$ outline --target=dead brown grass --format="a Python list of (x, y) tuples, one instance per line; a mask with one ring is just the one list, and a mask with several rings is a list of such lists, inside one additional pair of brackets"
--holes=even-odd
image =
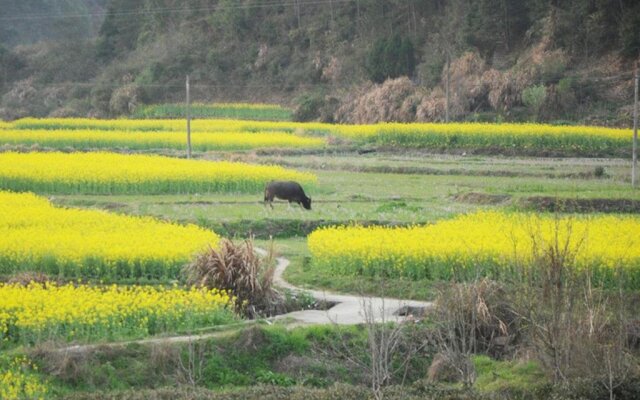
[(237, 245), (224, 238), (220, 243), (219, 249), (210, 248), (202, 253), (190, 264), (183, 269), (189, 283), (198, 286), (228, 291), (236, 298), (236, 310), (250, 317), (264, 316), (277, 314), (282, 304), (281, 294), (273, 286), (273, 278), (275, 267), (272, 249), (266, 258), (262, 258), (256, 254), (252, 240), (246, 240)]
[(346, 100), (336, 113), (336, 120), (341, 122), (356, 123), (360, 124), (395, 121), (400, 122), (412, 122), (416, 120), (416, 109), (425, 93), (406, 76), (394, 79), (390, 79), (379, 85), (366, 86)]
[(32, 283), (36, 283), (42, 285), (44, 285), (49, 282), (59, 282), (48, 275), (44, 273), (40, 272), (28, 271), (20, 272), (13, 275), (7, 280), (7, 283), (12, 284), (18, 284), (24, 286), (26, 286)]

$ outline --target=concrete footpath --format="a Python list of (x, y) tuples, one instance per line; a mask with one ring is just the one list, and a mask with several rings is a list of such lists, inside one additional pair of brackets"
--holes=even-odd
[[(277, 258), (277, 264), (274, 276), (274, 282), (276, 286), (294, 291), (302, 291), (310, 294), (318, 301), (323, 301), (336, 304), (328, 310), (305, 310), (293, 312), (276, 317), (292, 319), (304, 324), (339, 324), (343, 325), (360, 324), (369, 321), (382, 322), (401, 321), (407, 318), (413, 318), (412, 312), (423, 310), (432, 306), (431, 302), (351, 295), (344, 295), (323, 291), (301, 289), (290, 284), (283, 279), (283, 275), (290, 262), (284, 258)], [(260, 248), (259, 253), (265, 254)]]

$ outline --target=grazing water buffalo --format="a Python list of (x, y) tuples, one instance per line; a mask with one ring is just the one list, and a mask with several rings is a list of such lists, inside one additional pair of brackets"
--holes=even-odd
[(272, 204), (274, 197), (291, 202), (295, 202), (302, 206), (307, 210), (311, 210), (311, 198), (306, 196), (301, 185), (293, 181), (270, 181), (265, 188), (264, 198), (265, 206), (268, 201), (273, 210), (273, 204)]

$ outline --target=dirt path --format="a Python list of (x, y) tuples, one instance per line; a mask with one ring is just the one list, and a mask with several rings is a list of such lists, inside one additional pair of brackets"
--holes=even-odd
[(304, 290), (291, 285), (283, 279), (284, 272), (290, 262), (284, 258), (278, 258), (274, 279), (276, 286), (295, 291), (303, 291), (311, 294), (317, 300), (337, 304), (326, 311), (314, 310), (306, 310), (289, 313), (275, 318), (289, 318), (304, 324), (333, 324), (347, 325), (358, 324), (374, 320), (378, 322), (395, 321), (400, 321), (407, 317), (398, 314), (406, 314), (407, 308), (414, 309), (422, 309), (431, 307), (432, 303), (419, 301), (351, 295), (342, 295), (324, 291), (314, 290)]
[[(323, 291), (301, 289), (290, 284), (283, 279), (284, 272), (291, 262), (287, 258), (280, 257), (276, 259), (277, 263), (274, 278), (275, 285), (281, 288), (309, 293), (317, 300), (336, 304), (328, 310), (304, 310), (289, 313), (266, 319), (266, 323), (272, 323), (276, 321), (288, 321), (290, 326), (328, 324), (351, 325), (364, 323), (368, 321), (385, 322), (395, 321), (399, 322), (407, 318), (413, 318), (411, 311), (416, 309), (421, 310), (433, 306), (430, 302), (350, 295), (341, 295)], [(85, 345), (77, 345), (59, 348), (58, 351), (71, 353), (88, 351), (106, 346), (111, 347), (138, 344), (185, 343), (230, 335), (242, 327), (258, 323), (261, 321), (245, 321), (228, 328), (222, 327), (218, 331), (199, 334), (159, 337), (137, 340)], [(260, 255), (266, 255), (266, 251), (262, 249), (255, 249)]]

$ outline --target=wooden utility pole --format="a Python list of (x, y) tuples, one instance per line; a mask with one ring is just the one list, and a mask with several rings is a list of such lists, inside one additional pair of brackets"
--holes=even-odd
[(297, 17), (298, 29), (300, 29), (301, 25), (301, 9), (300, 0), (295, 0), (294, 3), (296, 15)]
[(331, 15), (331, 19), (332, 29), (335, 23), (335, 18), (334, 11), (333, 0), (329, 0)]
[(359, 0), (356, 0), (356, 28), (358, 35), (360, 32), (360, 4)]
[(190, 159), (192, 151), (191, 144), (191, 124), (190, 101), (190, 89), (189, 74), (186, 77), (186, 108), (187, 130), (187, 158)]
[(446, 62), (446, 85), (445, 90), (446, 94), (445, 117), (445, 121), (446, 123), (450, 122), (450, 59), (448, 50), (447, 49)]
[(637, 180), (637, 153), (638, 131), (638, 101), (639, 81), (640, 79), (638, 67), (638, 61), (636, 61), (635, 74), (634, 104), (634, 117), (633, 140), (633, 151), (632, 182), (632, 186), (636, 188)]

